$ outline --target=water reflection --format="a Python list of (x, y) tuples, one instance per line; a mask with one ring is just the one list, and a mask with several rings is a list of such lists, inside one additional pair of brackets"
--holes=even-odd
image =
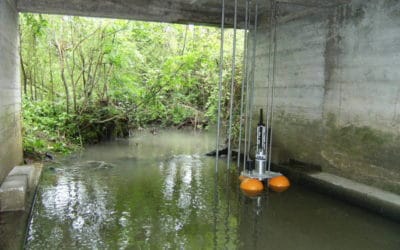
[[(37, 204), (35, 208), (29, 235), (27, 248), (40, 250), (44, 247), (85, 248), (114, 248), (125, 249), (134, 247), (157, 248), (195, 248), (200, 247), (209, 248), (214, 244), (212, 240), (213, 216), (217, 216), (220, 224), (227, 217), (222, 215), (224, 210), (216, 211), (211, 210), (213, 199), (212, 185), (213, 173), (212, 168), (213, 158), (203, 158), (202, 154), (211, 148), (205, 139), (192, 134), (184, 140), (181, 134), (175, 138), (169, 134), (166, 138), (155, 138), (149, 135), (136, 137), (136, 142), (128, 141), (120, 141), (91, 148), (55, 171), (46, 171), (41, 185)], [(115, 164), (114, 168), (100, 168), (94, 165), (93, 160)], [(196, 140), (201, 140), (201, 144), (196, 144)], [(217, 230), (221, 230), (220, 226), (216, 226)], [(214, 243), (221, 245), (223, 241)], [(171, 146), (166, 141), (172, 142)]]
[[(243, 195), (239, 189), (237, 175), (226, 170), (225, 160), (221, 159), (218, 175), (214, 173), (214, 159), (202, 156), (204, 152), (211, 151), (214, 144), (214, 138), (200, 134), (187, 134), (168, 132), (157, 136), (149, 135), (138, 135), (131, 140), (123, 140), (92, 147), (79, 156), (66, 160), (64, 165), (51, 172), (49, 168), (45, 170), (31, 224), (28, 239), (27, 249), (211, 249), (361, 249), (372, 249), (396, 249), (400, 244), (397, 234), (399, 225), (368, 213), (298, 187), (294, 187), (281, 194), (264, 192), (259, 198), (250, 198)], [(101, 168), (93, 167), (93, 161), (112, 163), (113, 167)], [(364, 240), (368, 234), (368, 241)]]

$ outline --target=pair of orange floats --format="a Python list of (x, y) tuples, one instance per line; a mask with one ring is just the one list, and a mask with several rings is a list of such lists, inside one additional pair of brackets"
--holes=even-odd
[(270, 153), (268, 153), (271, 149), (271, 138), (272, 130), (269, 129), (267, 133), (267, 128), (263, 121), (263, 111), (264, 110), (260, 109), (260, 119), (256, 129), (256, 135), (257, 141), (254, 161), (248, 157), (243, 170), (240, 177), (238, 177), (242, 180), (240, 187), (247, 195), (254, 196), (259, 194), (264, 190), (264, 186), (261, 180), (265, 180), (271, 190), (278, 192), (282, 192), (286, 190), (290, 187), (290, 183), (288, 179), (280, 173), (271, 171), (270, 170), (271, 159), (269, 159)]
[[(264, 190), (264, 186), (263, 182), (255, 178), (250, 178), (243, 175), (242, 174), (239, 178), (241, 181), (240, 187), (242, 191), (251, 196), (254, 196), (259, 194)], [(270, 189), (276, 192), (282, 192), (286, 190), (290, 187), (290, 181), (285, 176), (281, 175), (277, 176), (267, 180), (268, 186)]]

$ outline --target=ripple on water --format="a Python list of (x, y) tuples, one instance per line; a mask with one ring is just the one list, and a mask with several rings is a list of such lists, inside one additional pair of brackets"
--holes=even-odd
[[(399, 249), (400, 241), (397, 234), (399, 226), (326, 197), (295, 187), (282, 194), (265, 193), (260, 202), (243, 196), (237, 186), (237, 176), (226, 170), (225, 160), (221, 159), (217, 176), (215, 176), (215, 165), (214, 158), (203, 157), (200, 152), (209, 152), (214, 145), (215, 140), (202, 139), (192, 134), (166, 135), (141, 137), (137, 144), (121, 143), (108, 143), (89, 148), (84, 153), (65, 166), (59, 166), (56, 171), (44, 171), (30, 226), (27, 249), (211, 249), (262, 249), (266, 246), (277, 249), (326, 249), (328, 244), (335, 249)], [(114, 167), (96, 169), (99, 162), (111, 162)], [(83, 167), (82, 162), (89, 162), (90, 167)], [(290, 241), (281, 241), (289, 235)]]

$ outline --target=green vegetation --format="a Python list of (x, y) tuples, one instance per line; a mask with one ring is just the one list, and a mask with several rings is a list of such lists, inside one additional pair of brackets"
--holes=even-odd
[[(23, 98), (24, 148), (26, 153), (42, 153), (46, 151), (67, 152), (77, 146), (97, 142), (117, 136), (127, 136), (130, 130), (151, 125), (180, 127), (189, 125), (204, 128), (216, 122), (219, 70), (220, 29), (211, 27), (143, 22), (75, 17), (20, 14), (21, 64), (21, 75)], [(229, 93), (231, 62), (232, 31), (227, 31), (225, 48), (223, 94), (224, 119), (228, 118)], [(240, 79), (241, 71), (243, 34), (240, 32), (237, 59), (236, 93), (235, 98), (239, 100)]]

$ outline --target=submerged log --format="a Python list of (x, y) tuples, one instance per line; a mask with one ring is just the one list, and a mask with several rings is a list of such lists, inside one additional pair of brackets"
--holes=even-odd
[[(226, 148), (219, 150), (218, 153), (219, 156), (227, 155), (228, 153), (228, 149), (226, 146)], [(217, 154), (217, 150), (213, 150), (213, 151), (206, 153), (206, 156), (216, 156)]]
[[(226, 157), (228, 154), (228, 147), (226, 147), (218, 151), (218, 156), (221, 156)], [(231, 150), (231, 155), (232, 159), (237, 159), (238, 153), (237, 151), (233, 150)], [(216, 156), (217, 154), (217, 150), (214, 150), (205, 154), (207, 156)], [(245, 158), (243, 154), (244, 153), (240, 153), (239, 155), (240, 159), (244, 159)]]

